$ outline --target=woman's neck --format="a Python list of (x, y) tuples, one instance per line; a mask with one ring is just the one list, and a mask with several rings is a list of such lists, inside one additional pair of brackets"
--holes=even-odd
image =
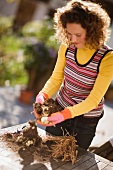
[(84, 64), (88, 62), (96, 51), (95, 49), (83, 48), (79, 48), (78, 50), (77, 48), (77, 52), (76, 56), (77, 54), (76, 58), (77, 56), (77, 60), (80, 64)]

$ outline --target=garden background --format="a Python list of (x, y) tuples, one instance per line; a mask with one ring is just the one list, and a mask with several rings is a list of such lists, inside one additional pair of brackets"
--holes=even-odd
[[(26, 122), (30, 119), (34, 119), (33, 115), (29, 114), (32, 112), (32, 105), (35, 99), (36, 94), (38, 93), (45, 83), (51, 74), (55, 64), (57, 57), (57, 53), (59, 45), (56, 41), (54, 36), (53, 21), (52, 19), (56, 8), (60, 7), (65, 4), (68, 0), (61, 1), (61, 0), (11, 0), (0, 0), (0, 128), (4, 128), (10, 126)], [(113, 84), (112, 81), (106, 95), (105, 110), (105, 114), (103, 120), (99, 124), (97, 130), (97, 135), (94, 139), (92, 145), (100, 145), (109, 139), (110, 136), (113, 135), (112, 116), (113, 118)], [(101, 2), (103, 6), (107, 10), (110, 15), (111, 19), (111, 33), (110, 40), (106, 43), (113, 48), (113, 26), (112, 22), (113, 16), (113, 0), (98, 1), (100, 0), (93, 0), (99, 3)]]

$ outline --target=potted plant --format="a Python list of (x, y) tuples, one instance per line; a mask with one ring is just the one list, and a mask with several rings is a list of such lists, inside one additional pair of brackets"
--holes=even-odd
[[(56, 57), (58, 45), (54, 37), (53, 24), (51, 20), (49, 19), (45, 19), (41, 21), (35, 21), (26, 24), (22, 31), (23, 37), (25, 38), (24, 55), (24, 67), (27, 73), (28, 77), (28, 82), (26, 86), (26, 89), (24, 89), (24, 95), (25, 97), (25, 92), (30, 93), (33, 99), (35, 97), (42, 88), (47, 80), (50, 76), (54, 67), (56, 61)], [(23, 89), (22, 92), (23, 94)]]
[[(54, 55), (54, 50), (49, 48), (43, 43), (42, 42), (38, 42), (34, 44), (29, 44), (25, 46), (24, 55), (25, 59), (24, 60), (24, 66), (28, 76), (28, 82), (26, 88), (27, 89), (22, 89), (21, 94), (22, 92), (20, 100), (22, 101), (22, 93), (25, 98), (27, 95), (27, 99), (24, 99), (24, 102), (29, 103), (28, 100), (29, 96), (31, 101), (32, 99), (32, 97), (36, 95), (42, 88), (45, 83), (49, 77), (53, 69), (53, 64), (55, 60), (54, 57), (51, 57), (52, 52)], [(53, 50), (53, 52), (51, 51)]]
[(106, 101), (110, 101), (113, 102), (113, 80), (112, 80), (107, 91), (106, 90), (105, 99)]

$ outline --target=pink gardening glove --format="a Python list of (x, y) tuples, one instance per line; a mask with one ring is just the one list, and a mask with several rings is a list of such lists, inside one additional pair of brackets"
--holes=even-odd
[(49, 99), (48, 98), (48, 95), (46, 93), (40, 92), (36, 97), (36, 101), (34, 102), (38, 103), (43, 104), (45, 100)]
[(64, 110), (60, 112), (52, 113), (51, 116), (48, 117), (48, 119), (49, 123), (47, 124), (45, 124), (38, 120), (37, 123), (42, 125), (45, 126), (52, 126), (56, 124), (60, 123), (66, 120), (67, 119), (73, 118), (72, 117), (70, 110), (66, 108), (65, 110), (64, 108)]
[[(48, 98), (48, 95), (45, 93), (41, 92), (36, 96), (36, 100), (35, 103), (38, 103), (43, 104), (45, 100), (49, 99)], [(34, 107), (33, 111), (35, 118), (39, 119), (41, 116), (41, 115), (36, 112), (36, 111)]]

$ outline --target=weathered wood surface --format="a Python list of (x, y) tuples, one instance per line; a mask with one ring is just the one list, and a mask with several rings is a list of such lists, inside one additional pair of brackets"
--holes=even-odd
[(113, 161), (113, 148), (109, 141), (107, 141), (107, 142), (103, 144), (103, 145), (96, 149), (95, 149), (93, 153), (94, 153), (109, 160), (112, 161)]
[[(19, 155), (18, 152), (16, 152), (12, 151), (12, 149), (7, 147), (5, 143), (1, 139), (0, 144), (0, 169), (5, 170), (90, 170), (113, 170), (113, 162), (110, 161), (104, 158), (90, 152), (88, 152), (80, 148), (78, 150), (78, 157), (77, 161), (73, 166), (71, 162), (62, 162), (60, 159), (59, 161), (53, 160), (42, 162), (35, 160), (31, 163), (23, 160)], [(15, 132), (15, 129), (19, 128), (21, 129), (24, 125), (25, 124), (20, 124), (22, 125), (13, 126), (9, 128), (1, 129), (0, 131), (0, 135), (9, 132)], [(38, 131), (41, 136), (45, 135), (45, 131), (42, 131), (44, 130), (38, 128)]]

